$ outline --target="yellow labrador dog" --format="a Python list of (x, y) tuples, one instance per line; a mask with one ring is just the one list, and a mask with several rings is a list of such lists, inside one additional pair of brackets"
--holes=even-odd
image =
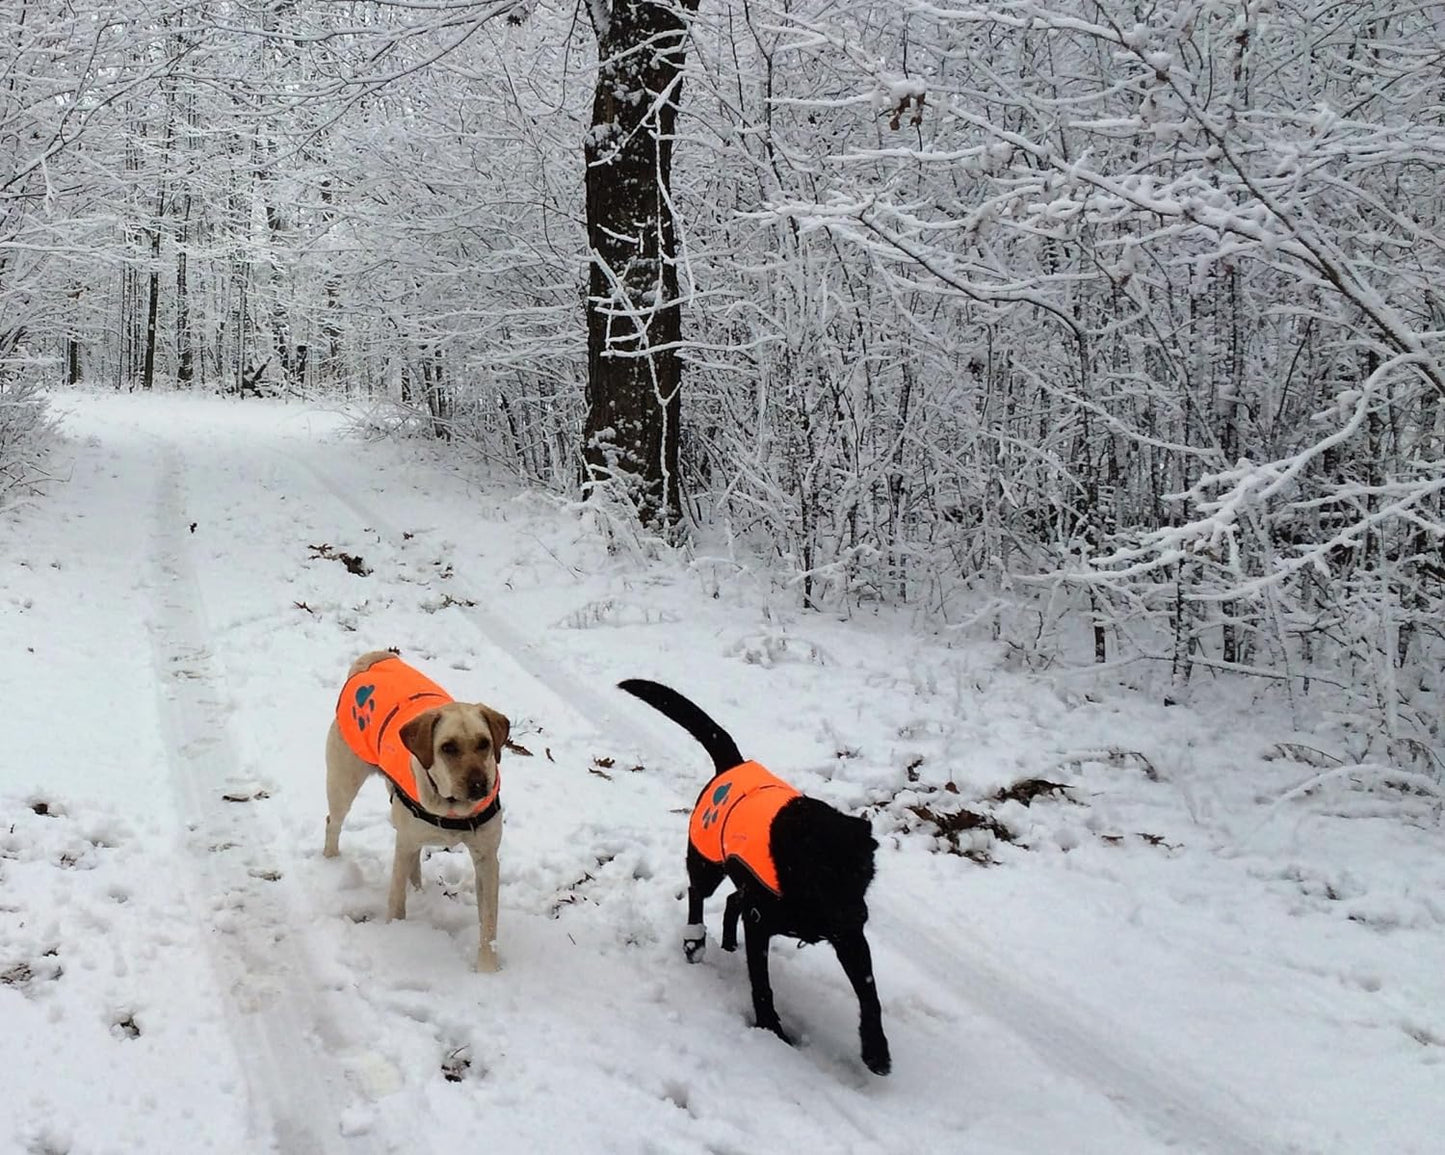
[(508, 718), (484, 704), (456, 702), (440, 687), (389, 651), (373, 651), (359, 657), (350, 667), (326, 742), (328, 812), (324, 856), (337, 856), (340, 829), (364, 780), (374, 772), (385, 776), (391, 793), (391, 819), (397, 835), (387, 911), (388, 919), (405, 919), (406, 882), (420, 888), (420, 855), (422, 846), (464, 844), (474, 860), (480, 939), (476, 968), (488, 972), (497, 970), (498, 852), (502, 832), (499, 761), (510, 730)]

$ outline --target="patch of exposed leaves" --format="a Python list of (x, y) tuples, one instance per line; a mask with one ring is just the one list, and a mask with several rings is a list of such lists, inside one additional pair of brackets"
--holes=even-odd
[(360, 556), (336, 549), (326, 543), (319, 545), (310, 545), (312, 559), (319, 558), (338, 561), (351, 573), (357, 576), (368, 576), (372, 571)]
[(999, 789), (991, 796), (995, 802), (1016, 801), (1026, 806), (1030, 805), (1038, 796), (1056, 793), (1068, 799), (1066, 792), (1069, 788), (1068, 784), (1059, 783), (1036, 777), (1020, 779), (1010, 786)]

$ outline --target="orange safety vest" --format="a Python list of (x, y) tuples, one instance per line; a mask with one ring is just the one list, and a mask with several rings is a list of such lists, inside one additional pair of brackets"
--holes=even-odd
[(689, 841), (704, 858), (720, 865), (729, 859), (737, 859), (761, 882), (776, 894), (781, 893), (776, 867), (771, 853), (770, 832), (772, 821), (783, 806), (801, 793), (754, 761), (747, 761), (718, 775), (709, 782), (700, 795), (691, 816), (689, 830)]
[[(340, 732), (350, 749), (361, 759), (378, 767), (398, 791), (415, 805), (409, 807), (415, 814), (420, 806), (411, 753), (401, 740), (401, 729), (410, 721), (427, 710), (452, 702), (452, 697), (425, 676), (395, 656), (383, 660), (347, 680), (337, 701), (336, 718)], [(469, 816), (480, 813), (497, 800), (500, 784), (499, 772), (491, 792), (474, 807)]]

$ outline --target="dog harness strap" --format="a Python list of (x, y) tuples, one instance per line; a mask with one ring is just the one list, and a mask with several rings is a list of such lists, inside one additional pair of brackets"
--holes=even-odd
[(337, 702), (336, 720), (343, 739), (359, 758), (379, 768), (409, 811), (425, 821), (449, 829), (474, 829), (494, 815), (499, 807), (500, 772), (491, 792), (466, 816), (455, 818), (434, 815), (421, 806), (411, 756), (400, 736), (406, 724), (429, 709), (454, 701), (440, 686), (398, 658), (389, 657), (348, 679)]
[(496, 816), (500, 812), (499, 783), (500, 774), (498, 774), (498, 787), (480, 805), (484, 808), (465, 817), (456, 818), (433, 814), (422, 807), (420, 803), (408, 797), (397, 789), (394, 783), (390, 783), (392, 797), (400, 801), (407, 810), (420, 820), (436, 827), (452, 830), (474, 831)]
[(690, 820), (689, 837), (692, 844), (704, 858), (720, 865), (730, 859), (740, 862), (764, 885), (776, 894), (782, 893), (772, 853), (770, 834), (772, 822), (779, 810), (801, 793), (754, 761), (748, 761), (718, 775), (701, 791)]

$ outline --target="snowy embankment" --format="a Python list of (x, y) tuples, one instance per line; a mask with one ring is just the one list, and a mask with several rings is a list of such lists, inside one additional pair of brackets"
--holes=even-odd
[[(9, 821), (0, 834), (0, 1151), (33, 1152), (802, 1152), (1141, 1152), (1438, 1152), (1445, 1126), (1445, 841), (1430, 800), (1338, 778), (1280, 804), (1274, 801), (1314, 772), (1288, 744), (1330, 745), (1233, 686), (1173, 708), (1085, 673), (1013, 671), (997, 647), (956, 636), (923, 637), (886, 613), (846, 622), (796, 611), (741, 565), (721, 560), (643, 564), (608, 557), (577, 514), (536, 497), (469, 485), (413, 447), (346, 441), (340, 418), (295, 406), (166, 397), (62, 396), (66, 435), (53, 465), (66, 481), (3, 521), (0, 574), (11, 742), (0, 783)], [(870, 930), (895, 1074), (875, 1079), (857, 1060), (856, 1005), (830, 951), (774, 945), (774, 987), (797, 1049), (749, 1027), (745, 965), (715, 948), (694, 968), (681, 959), (684, 814), (709, 769), (683, 733), (611, 687), (626, 675), (671, 682), (719, 717), (747, 752), (837, 806), (872, 812), (881, 843)], [(346, 663), (360, 651), (392, 644), (461, 696), (497, 705), (531, 756), (506, 756), (500, 974), (476, 975), (471, 868), (464, 852), (432, 853), (405, 923), (383, 921), (391, 834), (380, 784), (363, 790), (334, 861), (322, 859), (324, 733)]]

